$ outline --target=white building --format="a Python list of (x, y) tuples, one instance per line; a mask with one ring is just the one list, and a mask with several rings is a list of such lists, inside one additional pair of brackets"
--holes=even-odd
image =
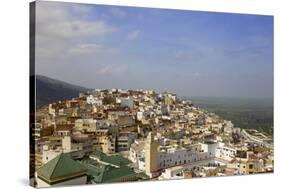
[(205, 149), (201, 147), (201, 144), (194, 144), (193, 145), (189, 145), (189, 146), (184, 148), (182, 147), (178, 147), (177, 145), (169, 146), (160, 146), (158, 150), (158, 156), (159, 154), (158, 161), (158, 167), (161, 169), (191, 163), (208, 159), (215, 156), (212, 154), (208, 153), (208, 151), (204, 151)]
[(212, 158), (210, 159), (204, 160), (191, 163), (183, 165), (176, 166), (165, 169), (164, 172), (162, 172), (158, 179), (160, 180), (173, 179), (181, 179), (186, 178), (187, 173), (189, 173), (193, 171), (195, 169), (201, 168), (211, 170), (211, 169), (215, 169), (217, 167), (211, 167), (208, 165), (212, 164), (221, 165), (225, 165), (223, 162), (215, 160), (216, 159)]
[(89, 104), (100, 106), (103, 105), (102, 99), (100, 99), (96, 97), (95, 97), (92, 95), (88, 95), (86, 98), (86, 102)]
[(116, 102), (121, 104), (119, 105), (122, 107), (129, 107), (131, 110), (133, 108), (134, 102), (132, 98), (130, 97), (119, 97), (121, 98), (117, 98), (116, 101)]
[(133, 163), (138, 163), (138, 161), (142, 159), (143, 157), (144, 159), (145, 153), (144, 149), (145, 141), (141, 140), (135, 140), (133, 144), (131, 144), (129, 158)]
[(142, 120), (144, 116), (143, 117), (144, 113), (140, 111), (138, 112), (137, 113), (137, 117), (136, 115), (137, 119), (137, 120), (141, 121)]
[(201, 144), (195, 144), (189, 145), (186, 147), (181, 147), (177, 145), (163, 146), (159, 146), (159, 143), (155, 141), (153, 136), (149, 135), (150, 139), (146, 141), (145, 150), (145, 162), (146, 166), (150, 166), (150, 168), (146, 168), (146, 174), (151, 175), (157, 175), (157, 172), (159, 172), (164, 169), (181, 165), (189, 165), (195, 163), (206, 161), (209, 161), (210, 159), (214, 159), (215, 155), (213, 151), (211, 154), (208, 150), (209, 148), (205, 146), (202, 148)]
[(236, 149), (232, 147), (227, 146), (226, 147), (224, 143), (218, 143), (218, 145), (216, 149), (216, 157), (222, 159), (226, 160), (227, 161), (231, 161), (234, 157), (235, 159), (235, 156), (237, 152), (237, 150)]
[(173, 179), (183, 179), (184, 177), (184, 173), (185, 169), (184, 166), (177, 166), (173, 167), (165, 169), (165, 170), (158, 179), (160, 180)]

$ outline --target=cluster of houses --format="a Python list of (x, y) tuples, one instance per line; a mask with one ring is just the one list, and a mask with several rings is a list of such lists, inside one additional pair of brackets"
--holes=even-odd
[[(92, 184), (111, 182), (119, 182), (158, 179), (173, 179), (199, 177), (233, 175), (273, 172), (273, 143), (271, 138), (261, 133), (241, 129), (234, 126), (231, 121), (227, 121), (216, 115), (193, 105), (191, 101), (179, 99), (174, 93), (157, 93), (152, 90), (132, 90), (110, 89), (108, 90), (96, 90), (92, 92), (82, 93), (76, 98), (52, 103), (42, 107), (36, 111), (35, 121), (32, 125), (32, 138), (35, 142), (31, 157), (34, 170), (33, 181), (35, 186), (42, 187), (57, 185)], [(258, 136), (262, 136), (264, 140), (257, 140)]]

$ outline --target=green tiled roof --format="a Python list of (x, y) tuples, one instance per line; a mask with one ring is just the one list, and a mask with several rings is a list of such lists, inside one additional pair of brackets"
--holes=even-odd
[(98, 177), (95, 178), (95, 181), (99, 183), (104, 183), (113, 182), (115, 180), (126, 177), (131, 176), (137, 176), (137, 172), (136, 174), (133, 169), (126, 166), (120, 167), (121, 168), (116, 168), (108, 166), (104, 166), (102, 171), (101, 172)]
[(95, 161), (89, 158), (85, 158), (82, 160), (78, 162), (87, 169), (87, 175), (88, 175), (93, 178), (93, 177), (97, 177), (100, 173), (103, 167), (103, 165), (98, 163)]
[(104, 153), (98, 150), (94, 150), (92, 154), (91, 155), (97, 158), (101, 161), (111, 164), (121, 167), (120, 166), (128, 165), (128, 164), (132, 162), (127, 159), (119, 155), (116, 155), (108, 156)]
[(119, 155), (109, 156), (108, 156), (104, 153), (98, 150), (95, 150), (91, 155), (104, 162), (107, 162), (114, 165), (118, 165), (118, 167), (115, 167), (111, 165), (107, 165), (97, 162), (97, 161), (90, 158), (85, 158), (79, 162), (79, 163), (87, 168), (87, 175), (96, 183), (109, 183), (113, 182), (120, 181), (124, 178), (125, 179), (132, 178), (132, 180), (137, 180), (138, 178), (142, 180), (144, 180), (148, 179), (148, 176), (143, 173), (136, 173), (133, 168), (132, 168), (127, 165), (131, 162)]
[(61, 154), (56, 157), (45, 164), (41, 167), (39, 168), (37, 172), (39, 177), (42, 177), (50, 181), (53, 179), (60, 178), (70, 177), (74, 175), (76, 175), (80, 173), (86, 173), (87, 169), (85, 167), (73, 160), (66, 154), (61, 153)]

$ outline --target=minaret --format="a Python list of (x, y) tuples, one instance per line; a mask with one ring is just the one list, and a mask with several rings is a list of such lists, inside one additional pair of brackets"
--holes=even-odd
[(150, 176), (151, 177), (153, 177), (154, 173), (158, 170), (158, 154), (157, 147), (158, 149), (158, 144), (155, 140), (154, 142), (154, 135), (150, 132), (147, 137), (145, 144), (145, 162), (146, 174)]

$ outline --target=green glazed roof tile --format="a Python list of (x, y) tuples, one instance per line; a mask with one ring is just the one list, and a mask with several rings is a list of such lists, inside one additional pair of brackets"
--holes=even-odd
[(66, 176), (74, 174), (81, 172), (86, 172), (87, 170), (85, 167), (73, 160), (66, 154), (61, 153), (61, 154), (56, 157), (48, 162), (38, 169), (38, 175), (48, 179), (50, 180), (54, 178)]

